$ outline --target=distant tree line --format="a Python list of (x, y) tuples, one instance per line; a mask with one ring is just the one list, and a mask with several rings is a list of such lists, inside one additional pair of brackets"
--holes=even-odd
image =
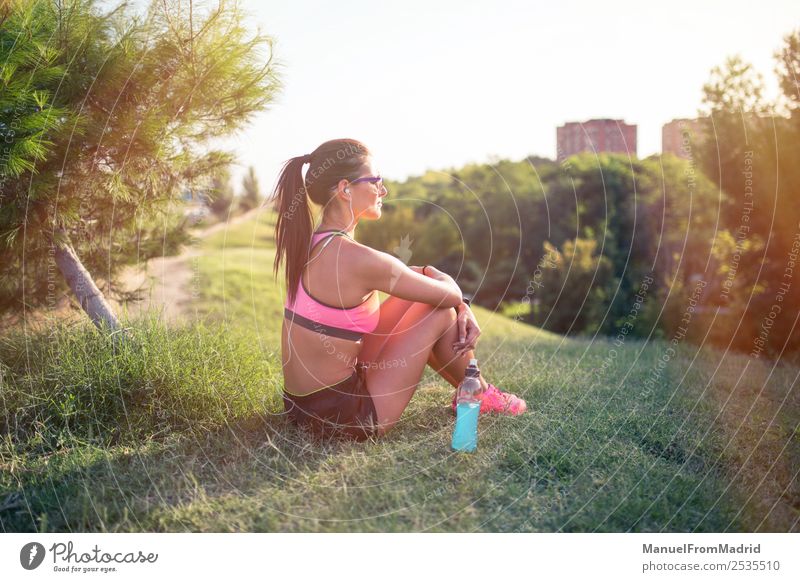
[(228, 164), (218, 168), (213, 174), (204, 194), (207, 199), (209, 209), (220, 219), (225, 219), (239, 212), (246, 212), (260, 206), (263, 197), (254, 167), (250, 166), (242, 180), (241, 195), (237, 198), (231, 182), (231, 172)]
[(704, 90), (703, 131), (686, 139), (687, 160), (667, 154), (641, 160), (621, 155), (582, 154), (558, 163), (541, 158), (499, 162), (428, 173), (390, 185), (381, 221), (363, 224), (358, 234), (361, 241), (408, 259), (411, 264), (433, 264), (453, 275), (478, 304), (495, 310), (520, 301), (526, 305), (525, 320), (558, 333), (620, 337), (676, 337), (708, 342), (760, 356), (800, 350), (795, 318), (800, 311), (799, 280), (791, 282), (792, 251), (800, 246), (800, 149), (799, 38), (797, 32), (786, 37), (778, 57), (783, 96), (779, 104), (765, 104), (751, 67), (734, 58), (715, 70)]

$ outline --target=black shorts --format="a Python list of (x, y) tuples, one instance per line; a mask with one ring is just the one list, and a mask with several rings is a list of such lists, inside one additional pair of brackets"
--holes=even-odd
[(311, 429), (313, 433), (321, 437), (349, 437), (360, 441), (376, 434), (377, 414), (373, 400), (366, 388), (365, 368), (359, 361), (352, 375), (338, 383), (305, 396), (298, 396), (283, 392), (284, 408), (290, 420), (297, 424)]

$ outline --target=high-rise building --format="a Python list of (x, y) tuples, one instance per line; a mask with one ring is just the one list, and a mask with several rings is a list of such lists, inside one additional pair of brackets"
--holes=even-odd
[(694, 159), (692, 151), (693, 145), (702, 135), (702, 124), (700, 119), (675, 119), (662, 126), (662, 153), (671, 153), (678, 157), (685, 159)]
[(628, 154), (635, 157), (637, 153), (637, 125), (626, 124), (623, 120), (605, 119), (595, 119), (583, 122), (569, 122), (562, 126), (557, 128), (557, 160), (561, 161), (572, 155), (583, 152), (611, 152)]

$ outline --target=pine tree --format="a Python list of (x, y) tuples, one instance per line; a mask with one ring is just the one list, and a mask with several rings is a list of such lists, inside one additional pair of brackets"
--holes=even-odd
[(47, 304), (70, 288), (76, 300), (97, 325), (119, 326), (93, 276), (107, 292), (119, 294), (115, 284), (121, 267), (175, 250), (188, 238), (177, 207), (181, 191), (231, 161), (230, 154), (211, 149), (208, 142), (237, 130), (272, 101), (279, 85), (274, 68), (270, 39), (259, 32), (248, 33), (237, 5), (223, 2), (204, 11), (174, 0), (153, 2), (143, 14), (136, 13), (125, 3), (104, 12), (96, 0), (17, 0), (0, 9), (0, 313), (16, 313)]
[(218, 217), (222, 219), (227, 219), (230, 213), (234, 197), (234, 194), (230, 184), (230, 169), (226, 166), (222, 166), (213, 175), (208, 193), (211, 200), (209, 206), (212, 212)]
[(243, 192), (240, 202), (240, 206), (243, 211), (247, 211), (258, 207), (261, 203), (262, 198), (256, 174), (254, 168), (250, 166), (246, 175), (244, 176), (242, 184)]

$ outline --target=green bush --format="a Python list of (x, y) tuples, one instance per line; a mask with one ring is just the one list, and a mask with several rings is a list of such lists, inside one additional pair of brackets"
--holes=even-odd
[(277, 405), (280, 364), (275, 353), (262, 354), (254, 342), (243, 341), (234, 330), (212, 331), (201, 322), (168, 331), (154, 317), (133, 323), (127, 341), (116, 343), (89, 325), (73, 326), (62, 325), (32, 333), (10, 335), (0, 345), (0, 375), (3, 398), (0, 402), (0, 429), (16, 446), (40, 451), (54, 449), (66, 435), (110, 445), (122, 442), (134, 442), (172, 432), (196, 432), (217, 428), (242, 417), (267, 411)]

